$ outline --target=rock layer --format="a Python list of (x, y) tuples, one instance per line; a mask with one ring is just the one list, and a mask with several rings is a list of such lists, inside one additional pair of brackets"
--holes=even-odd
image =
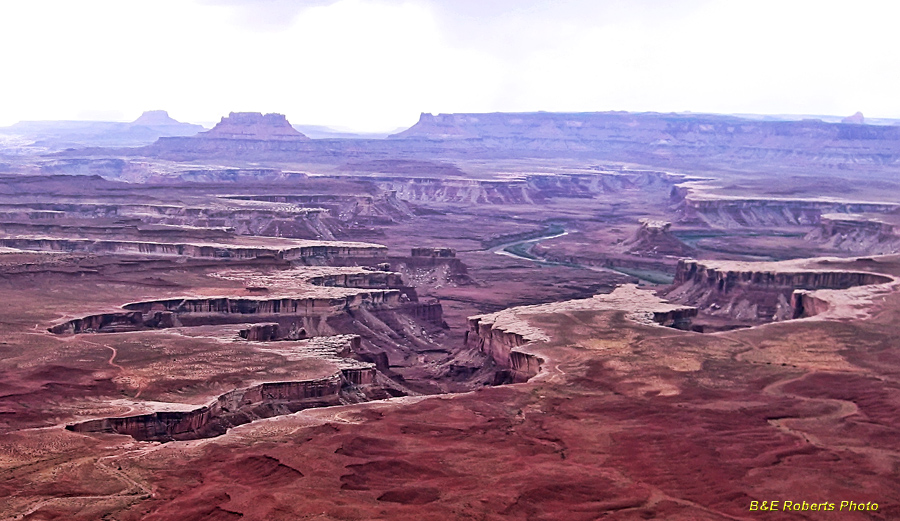
[(217, 138), (222, 139), (259, 140), (306, 140), (310, 139), (292, 127), (284, 115), (275, 113), (264, 114), (252, 112), (232, 112), (227, 116), (222, 118), (220, 122), (211, 130), (197, 135), (201, 139)]
[(898, 206), (894, 204), (869, 202), (847, 202), (816, 200), (771, 198), (763, 199), (735, 198), (704, 195), (688, 195), (683, 199), (680, 210), (683, 222), (701, 222), (714, 228), (727, 228), (778, 226), (811, 226), (819, 223), (824, 214), (849, 214), (863, 212), (885, 213), (897, 210)]
[(362, 243), (348, 243), (317, 241), (304, 241), (295, 245), (289, 244), (284, 246), (258, 247), (211, 243), (173, 243), (80, 239), (29, 237), (0, 238), (0, 246), (27, 250), (69, 252), (115, 253), (150, 255), (171, 255), (201, 258), (236, 259), (248, 259), (264, 257), (287, 260), (310, 259), (314, 258), (325, 259), (336, 257), (380, 257), (386, 255), (387, 248), (378, 245)]
[[(795, 290), (843, 290), (858, 286), (883, 284), (893, 282), (893, 277), (875, 273), (839, 270), (804, 269), (797, 263), (766, 263), (715, 261), (701, 261), (684, 259), (679, 261), (673, 286), (665, 295), (671, 300), (695, 306), (712, 315), (754, 322), (789, 319), (809, 315), (796, 309), (797, 304), (804, 302), (803, 297), (793, 297)], [(806, 310), (813, 309), (813, 305), (805, 303)]]
[(548, 337), (539, 329), (526, 322), (529, 315), (536, 315), (577, 311), (625, 311), (628, 318), (641, 323), (672, 327), (687, 328), (691, 318), (696, 315), (696, 308), (668, 303), (645, 290), (640, 289), (635, 285), (630, 284), (617, 287), (612, 293), (597, 295), (592, 298), (555, 303), (511, 308), (495, 313), (469, 317), (469, 329), (466, 334), (466, 344), (489, 355), (497, 366), (506, 370), (510, 382), (524, 382), (539, 372), (542, 360), (539, 356), (529, 351), (529, 345), (546, 341)]
[(309, 379), (265, 382), (224, 393), (207, 406), (185, 411), (160, 411), (132, 416), (97, 419), (70, 425), (66, 429), (78, 432), (103, 432), (129, 435), (140, 441), (166, 441), (205, 438), (223, 434), (229, 428), (263, 418), (293, 413), (303, 409), (336, 405), (367, 399), (366, 391), (379, 398), (385, 391), (371, 387), (376, 381), (375, 364), (356, 361), (350, 358), (360, 347), (360, 337), (346, 335), (293, 343), (279, 349), (291, 352), (292, 357), (313, 357), (330, 361), (335, 371), (331, 374)]

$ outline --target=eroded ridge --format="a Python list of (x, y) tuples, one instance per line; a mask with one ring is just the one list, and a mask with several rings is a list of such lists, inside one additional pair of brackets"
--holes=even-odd
[(361, 362), (350, 358), (360, 348), (360, 336), (343, 335), (296, 342), (281, 342), (276, 350), (294, 359), (314, 358), (329, 362), (307, 377), (282, 381), (264, 382), (227, 392), (208, 405), (196, 409), (173, 411), (156, 411), (132, 416), (97, 419), (66, 426), (68, 430), (79, 432), (99, 432), (129, 435), (140, 441), (172, 441), (214, 437), (225, 433), (229, 428), (263, 418), (293, 413), (307, 408), (339, 405), (389, 397), (394, 390), (376, 386), (376, 364)]
[(405, 285), (399, 273), (354, 267), (302, 267), (266, 275), (246, 271), (230, 270), (214, 273), (216, 277), (243, 283), (244, 289), (229, 295), (193, 295), (129, 303), (122, 306), (123, 310), (90, 315), (66, 321), (50, 327), (49, 331), (56, 334), (72, 334), (102, 332), (117, 332), (230, 323), (280, 322), (285, 330), (304, 329), (309, 336), (317, 336), (323, 329), (322, 320), (363, 308), (371, 310), (397, 309), (438, 324), (442, 323), (440, 304), (435, 302), (419, 302), (414, 288)]
[(25, 250), (60, 252), (110, 253), (151, 255), (180, 256), (200, 258), (236, 259), (272, 258), (281, 260), (298, 261), (315, 259), (326, 260), (337, 257), (384, 257), (387, 251), (386, 247), (374, 244), (346, 242), (277, 239), (261, 240), (242, 239), (243, 244), (234, 244), (207, 242), (162, 242), (95, 239), (75, 239), (63, 237), (37, 236), (14, 236), (0, 239), (0, 246)]
[(612, 293), (597, 295), (591, 298), (544, 304), (511, 308), (494, 313), (469, 317), (469, 329), (466, 334), (466, 343), (484, 352), (503, 370), (496, 373), (497, 383), (524, 382), (539, 373), (543, 359), (528, 350), (530, 344), (551, 340), (542, 330), (529, 324), (527, 317), (531, 315), (540, 315), (578, 311), (625, 311), (628, 318), (641, 323), (680, 328), (686, 328), (697, 311), (694, 307), (669, 303), (634, 284), (619, 285)]
[[(750, 325), (813, 316), (826, 310), (839, 301), (848, 302), (848, 298), (857, 300), (865, 294), (883, 291), (896, 285), (896, 279), (890, 275), (854, 269), (851, 261), (836, 259), (811, 259), (777, 262), (702, 261), (686, 259), (679, 262), (673, 286), (665, 295), (671, 300), (698, 307), (703, 315), (736, 321), (736, 324)], [(853, 287), (855, 291), (847, 293)], [(704, 326), (698, 326), (700, 332)]]
[[(156, 402), (143, 403), (136, 408), (151, 408), (144, 414), (96, 419), (68, 426), (70, 431), (127, 434), (139, 440), (164, 441), (204, 438), (220, 435), (231, 427), (308, 408), (332, 406), (416, 394), (396, 371), (405, 369), (404, 362), (419, 350), (434, 352), (440, 345), (435, 339), (445, 327), (440, 302), (419, 302), (415, 288), (407, 286), (399, 273), (372, 268), (352, 267), (304, 266), (286, 270), (260, 271), (245, 269), (226, 269), (207, 274), (213, 279), (238, 287), (232, 295), (203, 295), (215, 289), (198, 289), (195, 295), (134, 302), (122, 306), (122, 311), (97, 314), (63, 322), (48, 329), (54, 334), (118, 333), (157, 329), (180, 328), (164, 335), (209, 337), (240, 346), (240, 351), (265, 354), (295, 365), (299, 360), (302, 375), (282, 369), (274, 372), (270, 380), (257, 382), (258, 376), (203, 407), (183, 410), (176, 404)], [(120, 365), (114, 365), (121, 371), (129, 371)]]

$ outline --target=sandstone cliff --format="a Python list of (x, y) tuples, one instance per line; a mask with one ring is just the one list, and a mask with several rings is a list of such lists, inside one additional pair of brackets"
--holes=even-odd
[(857, 214), (823, 214), (817, 227), (808, 233), (804, 238), (809, 241), (843, 251), (859, 254), (881, 255), (900, 252), (900, 228), (896, 225), (897, 214), (889, 215)]
[[(761, 322), (790, 319), (806, 313), (795, 309), (801, 297), (794, 297), (795, 290), (845, 290), (852, 287), (890, 283), (894, 278), (885, 275), (836, 269), (810, 269), (797, 262), (767, 263), (716, 261), (701, 261), (686, 259), (679, 261), (673, 286), (665, 295), (668, 299), (697, 307), (711, 315), (752, 322)], [(805, 304), (807, 309), (812, 309), (815, 305)]]
[(310, 139), (292, 127), (284, 115), (275, 113), (265, 114), (250, 112), (232, 112), (227, 116), (222, 118), (220, 122), (211, 130), (198, 135), (198, 139), (229, 139), (252, 140), (306, 140)]
[(300, 241), (280, 240), (282, 245), (266, 246), (245, 246), (233, 244), (213, 243), (174, 243), (96, 239), (72, 239), (56, 237), (20, 236), (14, 237), (0, 238), (0, 246), (26, 250), (73, 252), (116, 253), (150, 255), (184, 256), (201, 258), (236, 259), (271, 258), (290, 260), (330, 259), (336, 257), (381, 257), (386, 255), (387, 247), (365, 243), (318, 241)]
[(527, 318), (532, 315), (578, 311), (624, 311), (629, 319), (646, 324), (685, 328), (697, 311), (694, 307), (668, 303), (649, 292), (630, 284), (617, 287), (612, 293), (597, 295), (591, 298), (554, 303), (510, 308), (499, 312), (469, 317), (469, 329), (466, 334), (466, 344), (487, 354), (499, 368), (506, 371), (509, 382), (523, 382), (537, 374), (543, 361), (533, 348), (539, 344), (551, 340), (539, 329), (529, 324)]
[(384, 391), (376, 386), (376, 372), (374, 364), (356, 361), (350, 358), (360, 347), (359, 337), (345, 335), (286, 344), (280, 351), (289, 352), (291, 357), (316, 357), (331, 362), (332, 373), (309, 379), (264, 382), (225, 393), (206, 406), (190, 410), (160, 411), (126, 417), (96, 419), (69, 425), (66, 429), (78, 432), (102, 432), (128, 435), (142, 441), (162, 441), (195, 439), (221, 435), (232, 427), (263, 418), (292, 413), (307, 408), (337, 405), (370, 399), (367, 393), (376, 399), (383, 396)]
[(628, 254), (646, 257), (655, 257), (670, 256), (681, 257), (690, 256), (695, 250), (682, 242), (670, 232), (672, 223), (647, 219), (640, 219), (640, 226), (633, 236), (628, 239), (622, 244)]
[(741, 198), (718, 196), (699, 193), (684, 195), (690, 192), (678, 192), (675, 198), (682, 198), (679, 205), (680, 221), (702, 223), (711, 227), (729, 229), (745, 227), (800, 226), (811, 226), (819, 223), (824, 214), (851, 214), (867, 212), (878, 213), (892, 212), (898, 209), (897, 204), (869, 202), (845, 202), (828, 200), (771, 198)]

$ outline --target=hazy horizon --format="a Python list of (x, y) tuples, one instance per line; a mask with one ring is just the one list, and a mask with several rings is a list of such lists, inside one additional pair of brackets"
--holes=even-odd
[[(751, 113), (721, 113), (686, 111), (675, 112), (629, 111), (547, 111), (536, 110), (538, 111), (491, 111), (506, 113), (591, 113), (614, 112), (673, 114), (684, 115), (712, 115), (731, 116), (752, 119), (798, 120), (810, 118), (820, 118), (824, 121), (834, 121), (848, 117), (853, 114), (773, 114)], [(322, 128), (320, 129), (346, 133), (373, 134), (383, 134), (402, 131), (414, 125), (420, 117), (421, 113), (409, 125), (401, 126), (381, 131), (361, 130), (339, 125), (296, 123), (288, 118), (290, 124), (295, 127)], [(17, 124), (46, 123), (133, 123), (138, 117), (126, 120), (96, 119), (80, 119), (58, 120), (51, 119), (37, 120), (21, 120), (0, 128), (8, 128)], [(204, 126), (208, 129), (216, 125), (220, 120), (229, 114), (224, 114), (221, 118), (214, 121), (186, 121), (175, 118), (178, 122)], [(893, 123), (900, 124), (900, 118), (874, 118), (864, 115), (867, 122), (881, 120), (889, 120)], [(164, 109), (149, 109), (143, 112), (167, 111)], [(446, 113), (433, 113), (433, 115), (444, 114)], [(244, 111), (248, 112), (260, 112), (258, 111)], [(275, 112), (283, 115), (283, 112)]]
[(615, 110), (638, 112), (848, 116), (860, 110), (867, 118), (900, 118), (900, 57), (893, 53), (892, 24), (900, 7), (890, 2), (798, 2), (689, 0), (675, 4), (659, 0), (615, 1), (502, 0), (486, 4), (472, 0), (209, 0), (136, 2), (37, 0), (29, 3), (0, 3), (0, 45), (9, 50), (0, 111), (0, 127), (23, 121), (133, 121), (145, 110), (166, 110), (176, 120), (209, 126), (231, 111), (281, 112), (295, 125), (319, 125), (354, 132), (387, 132), (415, 124), (421, 112), (599, 112)]

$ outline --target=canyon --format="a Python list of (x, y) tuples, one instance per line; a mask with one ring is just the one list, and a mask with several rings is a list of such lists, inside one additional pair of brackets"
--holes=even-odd
[[(413, 126), (386, 138), (306, 136), (282, 115), (233, 111), (210, 130), (186, 127), (152, 112), (131, 125), (179, 128), (140, 142), (88, 136), (62, 147), (64, 125), (28, 126), (33, 144), (0, 154), (0, 497), (0, 519), (208, 520), (213, 519), (710, 519), (747, 519), (752, 500), (876, 501), (878, 511), (841, 513), (840, 519), (892, 519), (900, 516), (897, 324), (900, 313), (897, 219), (900, 209), (899, 127), (862, 122), (785, 121), (699, 114), (622, 113), (423, 114)], [(773, 511), (770, 519), (812, 519), (809, 513)]]

